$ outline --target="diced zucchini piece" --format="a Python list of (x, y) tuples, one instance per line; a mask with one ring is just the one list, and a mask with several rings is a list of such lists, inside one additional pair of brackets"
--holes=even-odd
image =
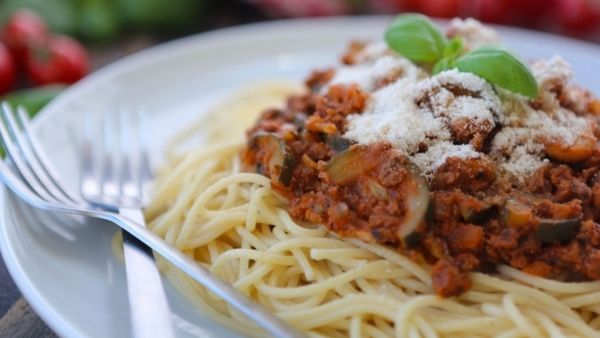
[(304, 114), (295, 114), (293, 118), (293, 124), (297, 126), (300, 129), (305, 129), (305, 126), (307, 118)]
[(509, 199), (504, 206), (503, 214), (504, 216), (504, 222), (507, 227), (515, 228), (519, 228), (526, 227), (536, 222), (535, 220), (532, 209), (524, 204), (516, 200)]
[(389, 197), (389, 193), (388, 195), (387, 189), (377, 182), (378, 181), (372, 178), (369, 178), (367, 182), (369, 189), (374, 196), (376, 197), (380, 200), (387, 200)]
[(548, 243), (564, 242), (573, 239), (579, 230), (582, 222), (582, 218), (562, 219), (542, 219), (538, 218), (539, 223), (535, 233), (535, 237), (542, 242)]
[(277, 178), (280, 183), (287, 186), (291, 183), (293, 169), (295, 162), (293, 153), (284, 140), (273, 134), (263, 133), (257, 133), (253, 138), (251, 142), (251, 147), (257, 150), (261, 150), (267, 153), (268, 160), (267, 165), (270, 175)]
[(461, 203), (459, 206), (459, 210), (463, 219), (467, 222), (474, 224), (480, 224), (486, 221), (489, 217), (493, 208), (491, 204), (483, 202), (480, 202), (480, 205), (474, 205), (471, 203)]
[(405, 247), (414, 246), (414, 241), (419, 238), (418, 233), (426, 224), (426, 216), (429, 209), (430, 198), (427, 184), (415, 168), (411, 168), (410, 173), (411, 171), (409, 186), (409, 188), (403, 192), (407, 194), (407, 213), (404, 222), (398, 230), (398, 236)]
[(345, 151), (335, 155), (326, 165), (326, 171), (332, 183), (339, 185), (346, 184), (355, 180), (360, 176), (364, 174), (369, 170), (373, 168), (375, 164), (367, 160), (367, 151), (365, 146), (354, 146)]
[(337, 135), (333, 135), (325, 134), (324, 136), (326, 144), (330, 146), (335, 152), (342, 152), (348, 150), (352, 145), (356, 144), (356, 142), (344, 137)]

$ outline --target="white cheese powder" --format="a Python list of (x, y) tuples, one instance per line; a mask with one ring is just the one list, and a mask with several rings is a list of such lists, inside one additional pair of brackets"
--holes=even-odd
[[(543, 142), (549, 139), (558, 139), (568, 145), (574, 143), (581, 134), (590, 132), (588, 120), (560, 106), (552, 89), (566, 84), (573, 75), (570, 66), (558, 56), (547, 61), (541, 60), (532, 63), (533, 73), (540, 86), (540, 94), (534, 104), (522, 96), (492, 86), (486, 81), (473, 74), (450, 70), (431, 76), (414, 64), (390, 50), (381, 41), (367, 45), (358, 55), (356, 65), (341, 65), (328, 85), (354, 83), (370, 94), (364, 112), (347, 117), (347, 130), (344, 136), (361, 144), (368, 144), (384, 141), (405, 154), (421, 171), (426, 178), (431, 179), (436, 170), (450, 157), (471, 158), (487, 156), (498, 164), (499, 172), (521, 180), (548, 162), (545, 158)], [(493, 138), (489, 154), (479, 153), (471, 144), (454, 144), (450, 127), (455, 122), (466, 119), (477, 125), (500, 126), (500, 130)], [(497, 34), (476, 21), (468, 20), (453, 20), (448, 30), (453, 35), (461, 35), (471, 47), (499, 40)], [(389, 79), (391, 74), (395, 80), (379, 89), (378, 81), (385, 78)]]
[[(348, 128), (344, 136), (363, 144), (385, 141), (409, 156), (427, 178), (449, 157), (454, 156), (464, 158), (477, 157), (481, 155), (470, 145), (452, 145), (449, 122), (466, 117), (478, 122), (487, 121), (493, 126), (494, 122), (492, 111), (497, 111), (501, 108), (500, 101), (489, 84), (483, 80), (471, 74), (461, 73), (455, 70), (450, 70), (422, 80), (415, 76), (409, 76), (372, 93), (366, 108), (362, 114), (348, 116)], [(478, 94), (478, 98), (467, 96), (456, 96), (442, 86), (451, 84)], [(416, 103), (417, 98), (427, 94), (432, 100), (432, 111), (418, 107)], [(419, 153), (420, 148), (427, 148), (427, 151)]]
[(339, 67), (336, 71), (334, 76), (330, 81), (328, 85), (355, 83), (364, 90), (369, 92), (374, 90), (378, 80), (385, 78), (389, 74), (397, 73), (401, 77), (406, 77), (425, 76), (423, 72), (416, 66), (406, 59), (398, 56), (386, 55), (370, 62), (368, 61), (354, 65)]
[(446, 30), (447, 35), (451, 37), (459, 36), (463, 39), (465, 46), (469, 49), (474, 49), (484, 45), (492, 44), (496, 44), (500, 42), (500, 38), (497, 32), (491, 28), (483, 26), (480, 21), (470, 18), (464, 19), (456, 18), (452, 19)]

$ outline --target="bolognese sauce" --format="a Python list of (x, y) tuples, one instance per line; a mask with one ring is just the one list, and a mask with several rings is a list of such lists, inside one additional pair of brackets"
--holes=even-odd
[[(540, 88), (538, 97), (531, 100), (492, 86), (476, 76), (452, 70), (433, 75), (426, 69), (412, 63), (377, 43), (357, 42), (350, 45), (339, 67), (315, 72), (306, 81), (307, 89), (304, 94), (290, 97), (285, 108), (266, 110), (248, 134), (248, 144), (242, 155), (247, 166), (271, 179), (272, 187), (289, 200), (291, 215), (295, 218), (324, 225), (335, 234), (394, 247), (420, 262), (432, 264), (432, 284), (437, 294), (447, 297), (461, 294), (470, 288), (469, 271), (493, 271), (496, 264), (506, 264), (535, 275), (576, 280), (600, 280), (600, 196), (599, 101), (590, 92), (569, 83), (570, 69), (560, 58), (533, 62), (532, 67)], [(447, 30), (449, 36), (464, 34), (465, 41), (475, 45), (495, 35), (483, 30), (479, 37), (472, 29), (466, 33), (458, 22)]]

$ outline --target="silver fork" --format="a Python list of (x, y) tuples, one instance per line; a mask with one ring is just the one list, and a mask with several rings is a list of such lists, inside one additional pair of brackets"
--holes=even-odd
[[(151, 172), (147, 159), (147, 154), (141, 142), (142, 131), (139, 125), (139, 114), (134, 115), (133, 123), (124, 123), (128, 116), (121, 113), (117, 118), (117, 126), (111, 126), (112, 114), (102, 114), (102, 137), (99, 143), (104, 145), (100, 156), (93, 156), (98, 153), (90, 136), (92, 132), (86, 132), (81, 143), (80, 157), (80, 192), (83, 199), (91, 205), (104, 210), (116, 212), (143, 226), (145, 222), (142, 210), (143, 204), (143, 191), (151, 179)], [(174, 333), (168, 304), (157, 267), (151, 250), (137, 239), (122, 230), (124, 256), (127, 280), (131, 319), (135, 337), (174, 337)], [(125, 148), (125, 135), (134, 135), (127, 142), (134, 145), (127, 154)], [(118, 136), (111, 139), (119, 142), (111, 142), (110, 134), (115, 128)], [(118, 143), (112, 148), (109, 143)]]
[(16, 122), (11, 107), (6, 103), (2, 103), (0, 108), (0, 138), (10, 160), (0, 160), (0, 180), (17, 196), (34, 207), (47, 211), (102, 219), (114, 223), (154, 251), (243, 314), (275, 337), (290, 338), (299, 338), (305, 336), (280, 320), (263, 307), (244, 296), (230, 285), (215, 277), (207, 270), (180, 251), (172, 247), (164, 240), (131, 219), (117, 213), (93, 208), (83, 201), (81, 197), (67, 190), (33, 134), (26, 111), (19, 107)]

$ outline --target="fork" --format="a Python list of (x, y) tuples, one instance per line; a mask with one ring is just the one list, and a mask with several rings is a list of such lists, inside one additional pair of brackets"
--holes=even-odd
[(214, 276), (207, 270), (185, 254), (169, 245), (166, 241), (133, 220), (117, 213), (90, 207), (81, 198), (65, 189), (61, 179), (54, 169), (32, 131), (27, 112), (20, 107), (16, 116), (18, 123), (10, 106), (5, 101), (0, 108), (0, 138), (10, 161), (6, 159), (0, 160), (0, 180), (17, 196), (34, 207), (48, 211), (102, 219), (114, 223), (202, 285), (275, 337), (290, 338), (299, 338), (305, 336), (280, 320), (263, 307), (239, 293), (235, 288)]
[[(116, 212), (145, 227), (145, 222), (142, 210), (143, 202), (143, 190), (149, 183), (151, 175), (146, 152), (141, 141), (142, 130), (139, 126), (139, 114), (134, 115), (133, 123), (129, 126), (125, 122), (127, 116), (120, 112), (116, 129), (118, 136), (112, 140), (118, 140), (115, 150), (110, 148), (111, 114), (102, 114), (102, 135), (100, 143), (104, 146), (99, 156), (93, 156), (98, 153), (89, 133), (85, 133), (81, 144), (80, 157), (80, 193), (83, 199), (92, 206), (109, 211)], [(174, 337), (169, 307), (152, 251), (137, 239), (122, 230), (123, 242), (123, 249), (126, 271), (131, 320), (135, 337)], [(124, 147), (125, 136), (129, 134), (134, 136), (129, 141), (135, 145), (128, 155)], [(132, 166), (131, 159), (135, 160)]]

